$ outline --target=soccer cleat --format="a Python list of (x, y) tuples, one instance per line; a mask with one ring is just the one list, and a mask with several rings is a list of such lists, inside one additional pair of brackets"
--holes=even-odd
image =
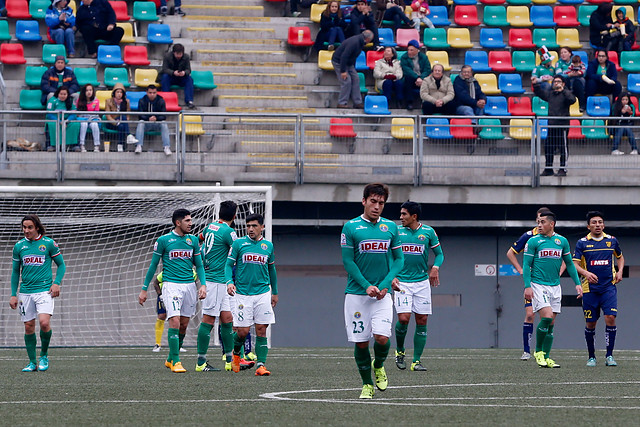
[(545, 359), (545, 354), (543, 351), (539, 351), (534, 353), (534, 357), (539, 367), (547, 367), (547, 362)]
[(270, 371), (268, 371), (264, 365), (260, 365), (256, 370), (255, 375), (258, 376), (268, 376), (271, 374)]
[(49, 366), (49, 363), (48, 356), (41, 356), (38, 365), (38, 370), (40, 371), (44, 371), (48, 370)]
[(240, 362), (241, 360), (239, 355), (235, 354), (233, 354), (233, 358), (231, 363), (232, 369), (232, 371), (236, 373), (240, 371)]
[(420, 361), (416, 361), (411, 364), (411, 371), (427, 371), (427, 369), (422, 365)]
[(522, 356), (521, 356), (520, 360), (525, 361), (527, 361), (531, 359), (531, 354), (527, 352), (523, 352)]
[(183, 373), (187, 372), (185, 368), (183, 366), (181, 362), (177, 362), (172, 366), (171, 371), (175, 373)]
[(559, 368), (562, 367), (550, 358), (546, 358), (547, 367), (550, 368)]
[(244, 370), (252, 368), (255, 364), (256, 362), (244, 359), (240, 359), (240, 370)]
[(586, 364), (587, 367), (596, 367), (597, 364), (596, 359), (597, 358), (589, 358)]
[(364, 384), (362, 390), (361, 394), (359, 398), (362, 399), (372, 399), (374, 395), (375, 391), (373, 385), (369, 384)]
[(186, 353), (187, 351), (188, 350), (183, 347), (180, 347), (179, 352), (182, 353)]
[(404, 352), (400, 352), (396, 350), (395, 353), (395, 363), (399, 370), (405, 370), (406, 368), (405, 358), (405, 354)]
[(207, 362), (206, 362), (201, 365), (196, 364), (195, 372), (218, 372), (221, 370), (219, 369), (214, 367)]
[(257, 356), (252, 352), (248, 352), (250, 353), (245, 354), (245, 359), (249, 361), (257, 361)]
[(170, 369), (174, 368), (173, 367), (173, 363), (168, 360), (166, 360), (165, 363), (165, 367), (169, 368)]
[(384, 366), (380, 368), (375, 368), (374, 363), (373, 361), (372, 364), (372, 368), (375, 378), (375, 383), (377, 388), (381, 391), (385, 391), (387, 388), (388, 384), (388, 380)]
[(613, 357), (614, 356), (607, 356), (606, 358), (605, 365), (607, 366), (616, 367), (617, 365), (617, 363)]
[(159, 352), (161, 348), (161, 346), (157, 344), (155, 344), (152, 350), (152, 352)]
[(22, 369), (22, 372), (33, 372), (37, 371), (37, 366), (35, 363), (31, 362), (26, 366), (26, 367)]

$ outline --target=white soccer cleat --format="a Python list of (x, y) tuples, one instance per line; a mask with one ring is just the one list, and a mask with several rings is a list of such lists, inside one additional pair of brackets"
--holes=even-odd
[(527, 361), (531, 359), (531, 354), (527, 352), (523, 352), (522, 357), (521, 355), (520, 360), (525, 361)]

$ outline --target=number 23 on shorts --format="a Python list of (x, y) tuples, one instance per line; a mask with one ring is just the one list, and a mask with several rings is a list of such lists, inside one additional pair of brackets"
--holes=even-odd
[(353, 326), (353, 332), (354, 334), (361, 333), (364, 331), (364, 326), (363, 321), (354, 321), (352, 322)]

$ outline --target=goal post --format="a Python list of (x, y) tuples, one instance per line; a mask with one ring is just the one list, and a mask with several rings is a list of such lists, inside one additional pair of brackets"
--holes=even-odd
[[(265, 219), (265, 237), (272, 241), (272, 189), (268, 186), (159, 186), (85, 187), (81, 186), (57, 187), (0, 187), (0, 246), (4, 255), (0, 258), (2, 276), (0, 315), (0, 346), (24, 346), (24, 328), (17, 311), (9, 308), (10, 284), (12, 266), (11, 255), (13, 247), (22, 237), (20, 220), (27, 214), (37, 214), (46, 228), (46, 235), (54, 239), (61, 249), (67, 267), (61, 288), (61, 296), (55, 299), (55, 308), (51, 323), (54, 334), (52, 345), (57, 346), (153, 346), (156, 311), (156, 293), (150, 288), (148, 300), (142, 308), (138, 303), (137, 298), (152, 256), (153, 245), (156, 239), (172, 229), (171, 218), (173, 211), (179, 208), (186, 208), (191, 212), (193, 220), (192, 234), (198, 234), (212, 221), (218, 218), (220, 202), (233, 199), (238, 205), (238, 212), (233, 226), (240, 238), (246, 234), (245, 218), (252, 213), (262, 214)], [(192, 318), (184, 345), (194, 345), (201, 315), (199, 302), (197, 314)], [(217, 331), (215, 337), (211, 344), (217, 343)]]

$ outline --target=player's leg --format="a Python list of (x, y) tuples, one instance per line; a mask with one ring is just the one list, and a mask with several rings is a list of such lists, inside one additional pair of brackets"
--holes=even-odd
[(36, 306), (30, 294), (24, 294), (18, 293), (19, 303), (18, 310), (19, 308), (20, 315), (25, 327), (25, 332), (24, 336), (25, 346), (29, 360), (29, 362), (26, 367), (21, 371), (26, 372), (32, 372), (37, 371), (36, 352), (37, 339), (35, 333), (36, 321)]
[(267, 332), (268, 324), (261, 324), (255, 323), (256, 339), (256, 345), (257, 365), (255, 376), (269, 376), (270, 374), (265, 365), (268, 353), (268, 345)]
[(605, 366), (618, 366), (613, 356), (613, 353), (617, 331), (616, 321), (617, 309), (617, 290), (616, 286), (612, 286), (602, 294), (602, 307), (604, 314), (606, 324), (605, 329), (606, 357)]
[(525, 316), (523, 326), (523, 353), (520, 360), (529, 360), (531, 357), (531, 340), (533, 335), (534, 325), (533, 323), (535, 318), (533, 310), (531, 301), (524, 299)]
[(593, 292), (588, 292), (583, 294), (582, 301), (583, 312), (585, 320), (585, 339), (588, 352), (588, 356), (587, 367), (596, 367), (595, 342), (596, 327), (600, 312), (597, 295)]
[(208, 369), (207, 359), (206, 355), (210, 344), (211, 331), (214, 325), (216, 317), (220, 312), (220, 305), (219, 301), (221, 302), (220, 288), (217, 283), (206, 282), (207, 294), (205, 299), (202, 304), (202, 317), (197, 336), (197, 353), (198, 357), (196, 365), (196, 371), (212, 371), (214, 368)]
[(394, 291), (393, 295), (394, 305), (398, 316), (398, 320), (395, 325), (396, 348), (395, 357), (396, 366), (402, 370), (406, 369), (405, 356), (405, 340), (411, 315), (412, 301), (413, 296), (411, 291), (411, 287), (407, 283), (399, 282), (400, 291)]
[(232, 362), (232, 371), (238, 373), (241, 369), (241, 358), (240, 351), (244, 344), (244, 341), (250, 329), (250, 326), (236, 327), (236, 333), (234, 337), (234, 341)]
[(545, 354), (543, 350), (543, 345), (550, 326), (553, 320), (553, 311), (550, 304), (549, 299), (545, 292), (544, 286), (533, 283), (531, 284), (533, 291), (532, 307), (533, 311), (539, 313), (540, 317), (540, 321), (536, 329), (536, 344), (534, 356), (539, 367), (547, 367)]
[(427, 323), (428, 315), (432, 314), (431, 291), (430, 281), (426, 280), (414, 284), (413, 297), (413, 304), (411, 310), (415, 313), (416, 325), (414, 336), (414, 354), (411, 366), (411, 371), (426, 371), (420, 360), (426, 343), (427, 335)]
[(198, 301), (196, 284), (194, 283), (187, 285), (180, 285), (180, 289), (182, 293), (182, 302), (180, 308), (180, 317), (179, 344), (179, 352), (186, 352), (186, 349), (183, 348), (183, 344), (187, 329), (190, 320), (195, 314), (197, 301)]
[(345, 325), (348, 341), (354, 343), (354, 357), (363, 385), (362, 392), (359, 398), (366, 399), (371, 399), (374, 394), (374, 390), (373, 381), (371, 373), (371, 356), (369, 348), (369, 340), (372, 336), (370, 309), (371, 302), (367, 295), (361, 295), (345, 294), (344, 313)]
[(550, 354), (554, 338), (554, 328), (556, 317), (561, 311), (561, 286), (553, 286), (548, 289), (549, 293), (550, 307), (552, 311), (552, 321), (548, 328), (548, 330), (543, 343), (543, 350), (545, 355), (548, 368), (560, 368), (560, 365), (555, 362), (550, 356)]
[(41, 292), (43, 293), (34, 294), (34, 301), (36, 304), (36, 309), (40, 328), (41, 350), (40, 359), (38, 365), (38, 371), (45, 371), (49, 368), (48, 351), (52, 335), (50, 320), (54, 310), (54, 300), (48, 292)]
[(390, 347), (391, 326), (393, 317), (393, 303), (390, 295), (388, 293), (382, 300), (373, 300), (371, 315), (372, 332), (374, 339), (374, 360), (372, 364), (376, 385), (379, 390), (384, 391), (388, 386), (388, 380), (384, 366), (384, 362), (388, 355)]
[(268, 353), (268, 348), (267, 329), (269, 325), (275, 323), (275, 316), (273, 308), (271, 304), (271, 292), (267, 292), (260, 295), (254, 296), (255, 302), (253, 309), (254, 313), (253, 315), (255, 323), (256, 341), (255, 347), (257, 356), (256, 373), (257, 376), (266, 376), (271, 374), (266, 368), (265, 365)]
[(233, 349), (232, 366), (233, 372), (239, 372), (241, 368), (241, 359), (240, 352), (244, 344), (245, 339), (249, 332), (250, 328), (254, 323), (253, 313), (254, 315), (253, 307), (255, 300), (254, 296), (247, 295), (235, 294), (234, 306), (233, 325), (236, 330), (234, 337)]
[[(230, 364), (232, 360), (233, 347), (234, 343), (233, 318), (231, 311), (226, 310), (220, 312), (220, 318), (219, 316), (220, 326), (220, 339), (223, 352), (225, 356), (225, 362)], [(231, 368), (229, 364), (229, 371)]]
[(164, 304), (167, 311), (167, 316), (169, 324), (167, 331), (167, 338), (169, 349), (169, 355), (164, 365), (173, 371), (175, 365), (179, 364), (180, 368), (175, 372), (185, 372), (179, 358), (179, 343), (181, 308), (184, 298), (184, 285), (176, 284), (169, 282), (165, 282), (163, 286), (163, 291), (162, 295)]
[(161, 296), (158, 296), (156, 305), (157, 317), (155, 324), (155, 344), (152, 352), (159, 352), (161, 348), (161, 339), (164, 332), (165, 323), (166, 319), (166, 310)]

